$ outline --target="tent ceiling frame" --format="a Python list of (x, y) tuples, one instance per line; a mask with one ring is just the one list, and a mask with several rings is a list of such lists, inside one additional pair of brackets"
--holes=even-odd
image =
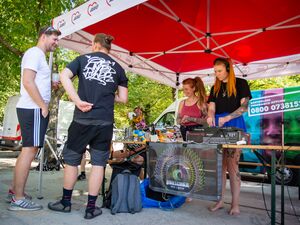
[[(203, 31), (191, 25), (179, 18), (175, 11), (167, 4), (165, 0), (158, 0), (164, 9), (158, 8), (147, 1), (141, 4), (170, 19), (180, 24), (192, 38), (192, 40), (165, 51), (148, 52), (146, 51), (142, 52), (122, 51), (122, 47), (119, 46), (121, 50), (112, 48), (111, 55), (119, 60), (124, 64), (128, 66), (128, 70), (132, 70), (136, 69), (140, 71), (143, 70), (153, 71), (154, 73), (158, 73), (165, 78), (174, 83), (174, 79), (169, 75), (174, 75), (179, 76), (178, 71), (172, 71), (167, 68), (166, 67), (164, 72), (164, 67), (151, 60), (167, 54), (195, 54), (206, 53), (214, 55), (218, 57), (223, 57), (230, 58), (230, 57), (224, 48), (238, 42), (252, 37), (263, 32), (276, 30), (300, 28), (300, 24), (286, 24), (300, 18), (300, 14), (265, 28), (242, 30), (236, 30), (224, 32), (219, 32), (211, 33), (211, 4), (210, 0), (207, 0), (206, 10), (207, 10), (206, 32)], [(296, 64), (300, 63), (300, 59), (293, 60), (289, 60), (285, 62), (256, 62), (246, 63), (232, 58), (235, 68), (240, 71), (241, 76), (249, 76), (280, 67), (284, 67), (286, 65), (296, 63)], [(78, 36), (73, 38), (73, 34), (71, 34), (63, 38), (63, 40), (83, 45), (88, 47), (92, 45), (91, 37), (88, 34), (86, 37), (84, 32), (77, 31), (74, 34)], [(246, 34), (247, 35), (219, 44), (214, 37), (223, 36), (234, 34)], [(179, 74), (185, 76), (202, 76), (200, 77), (210, 76), (214, 74), (212, 70), (207, 69), (207, 71), (212, 71), (207, 73), (198, 71), (190, 72), (183, 72)], [(247, 65), (256, 65), (266, 65), (265, 70), (250, 71), (252, 72), (247, 74)], [(185, 47), (199, 42), (200, 47), (189, 50), (179, 50)], [(154, 55), (149, 58), (144, 58), (143, 55)], [(133, 59), (126, 58), (128, 54)], [(134, 63), (129, 63), (129, 61), (134, 61)], [(198, 34), (201, 37), (197, 37)]]

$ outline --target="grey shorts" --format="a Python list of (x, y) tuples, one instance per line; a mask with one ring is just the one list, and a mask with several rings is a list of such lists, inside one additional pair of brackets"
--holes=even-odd
[[(101, 151), (90, 148), (86, 150), (90, 152), (91, 162), (91, 164), (97, 166), (101, 166), (105, 167), (109, 158), (109, 151)], [(72, 150), (67, 148), (67, 145), (65, 145), (63, 151), (63, 155), (65, 163), (72, 166), (76, 166), (80, 165), (83, 155), (83, 153), (78, 153)]]
[(73, 121), (70, 126), (68, 130), (68, 139), (64, 147), (63, 154), (64, 159), (65, 163), (72, 166), (79, 166), (83, 155), (86, 150), (86, 146), (89, 145), (90, 147), (89, 151), (91, 156), (91, 164), (99, 166), (106, 166), (108, 158), (109, 158), (111, 142), (112, 138), (113, 130), (113, 125), (87, 125), (78, 123)]

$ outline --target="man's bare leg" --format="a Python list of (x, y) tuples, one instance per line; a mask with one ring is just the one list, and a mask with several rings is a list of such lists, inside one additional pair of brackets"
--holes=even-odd
[(78, 168), (77, 166), (73, 166), (65, 164), (64, 175), (64, 185), (63, 187), (68, 190), (73, 190), (75, 184), (77, 180)]
[(91, 173), (90, 174), (88, 184), (89, 182), (88, 192), (89, 190), (89, 195), (97, 196), (99, 194), (99, 190), (102, 184), (104, 173), (104, 167), (102, 166), (95, 166), (93, 165), (91, 169)]
[(24, 191), (25, 187), (28, 177), (31, 164), (37, 152), (38, 148), (36, 147), (23, 147), (21, 152), (17, 160), (14, 172), (14, 177), (12, 186), (14, 193), (15, 191), (15, 196), (16, 200), (18, 200), (22, 198), (24, 198)]

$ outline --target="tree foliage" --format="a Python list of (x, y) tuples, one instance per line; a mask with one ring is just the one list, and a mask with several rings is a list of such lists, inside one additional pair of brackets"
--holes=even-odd
[(72, 8), (84, 2), (84, 0), (70, 0), (66, 1), (58, 0), (0, 0), (0, 69), (0, 121), (3, 122), (3, 110), (8, 98), (9, 97), (19, 92), (20, 80), (20, 68), (21, 58), (24, 52), (29, 48), (35, 45), (37, 40), (37, 34), (41, 27), (51, 24), (51, 19)]
[(141, 76), (128, 72), (127, 75), (129, 82), (128, 88), (129, 94), (129, 101), (127, 105), (121, 104), (116, 104), (115, 117), (116, 127), (123, 127), (129, 125), (129, 122), (127, 116), (127, 112), (132, 112), (135, 107), (140, 106), (144, 109), (145, 117), (146, 121), (148, 124), (152, 123), (155, 119), (167, 106), (173, 102), (172, 88), (166, 86), (153, 81)]
[(300, 75), (296, 75), (292, 76), (286, 76), (271, 78), (260, 79), (256, 80), (252, 80), (248, 81), (251, 90), (259, 90), (268, 89), (281, 88), (295, 86), (300, 86)]

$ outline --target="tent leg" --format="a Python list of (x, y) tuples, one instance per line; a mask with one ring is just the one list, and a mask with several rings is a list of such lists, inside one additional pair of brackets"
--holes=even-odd
[(276, 154), (276, 153), (273, 149), (271, 157), (271, 225), (275, 225), (276, 223), (276, 193), (275, 176), (276, 170), (275, 166)]
[(44, 147), (42, 147), (41, 150), (40, 154), (41, 154), (40, 158), (39, 167), (39, 175), (38, 190), (38, 194), (37, 198), (39, 199), (43, 199), (42, 190), (42, 175), (44, 164)]
[[(39, 176), (38, 189), (38, 193), (37, 198), (39, 199), (43, 199), (42, 190), (42, 176), (44, 165), (44, 147), (42, 147), (40, 151), (41, 151), (40, 154), (39, 171)], [(49, 59), (49, 66), (51, 69), (51, 75), (52, 73), (53, 57), (53, 52), (50, 52)]]

